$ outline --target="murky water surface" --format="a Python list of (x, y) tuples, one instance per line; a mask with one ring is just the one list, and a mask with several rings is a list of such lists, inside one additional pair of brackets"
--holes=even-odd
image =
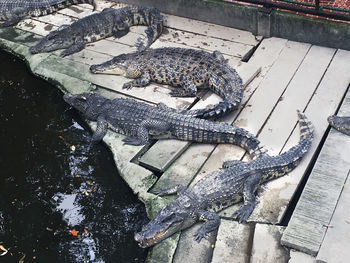
[(133, 233), (141, 227), (147, 220), (144, 207), (118, 175), (110, 152), (101, 143), (89, 149), (90, 133), (83, 128), (84, 124), (78, 115), (63, 102), (61, 93), (55, 88), (29, 74), (24, 64), (6, 53), (0, 53), (0, 262), (144, 262), (147, 251), (138, 247), (133, 238)]

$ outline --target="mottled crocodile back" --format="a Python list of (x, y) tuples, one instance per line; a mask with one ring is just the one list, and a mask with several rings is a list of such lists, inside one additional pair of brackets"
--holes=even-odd
[(2, 0), (0, 3), (0, 26), (9, 26), (17, 23), (20, 19), (33, 16), (41, 16), (53, 13), (59, 10), (63, 9), (72, 5), (81, 4), (85, 3), (93, 5), (94, 9), (96, 8), (95, 0)]
[[(237, 108), (243, 96), (243, 87), (242, 80), (236, 70), (230, 67), (224, 59), (220, 59), (215, 55), (219, 52), (210, 53), (205, 51), (192, 49), (164, 47), (166, 48), (148, 49), (142, 52), (137, 52), (120, 55), (108, 61), (98, 65), (92, 65), (90, 69), (93, 73), (112, 74), (121, 74), (131, 78), (135, 78), (135, 80), (130, 82), (130, 86), (146, 86), (150, 80), (162, 84), (167, 84), (180, 89), (172, 89), (171, 96), (195, 96), (197, 88), (209, 86), (212, 91), (222, 97), (223, 101), (218, 104), (205, 109), (187, 111), (186, 113), (194, 117), (209, 117), (219, 115)], [(142, 84), (145, 78), (149, 81), (145, 84)]]

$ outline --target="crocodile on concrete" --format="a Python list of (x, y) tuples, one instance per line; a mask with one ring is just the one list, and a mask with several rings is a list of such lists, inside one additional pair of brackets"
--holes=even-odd
[(239, 222), (247, 220), (254, 208), (256, 203), (256, 199), (254, 194), (257, 187), (263, 183), (282, 176), (294, 169), (310, 148), (313, 137), (313, 128), (310, 122), (303, 113), (298, 112), (300, 131), (300, 140), (298, 144), (282, 154), (275, 156), (271, 156), (264, 154), (249, 162), (245, 162), (237, 160), (225, 162), (222, 169), (213, 172), (200, 180), (191, 187), (187, 188), (177, 185), (168, 189), (159, 190), (157, 194), (161, 196), (171, 194), (178, 193), (178, 198), (164, 207), (158, 213), (148, 224), (143, 227), (141, 232), (136, 233), (134, 237), (141, 247), (148, 247), (158, 243), (162, 240), (177, 232), (187, 228), (199, 221), (205, 222), (194, 235), (195, 240), (199, 242), (210, 232), (218, 228), (220, 224), (220, 217), (215, 213), (231, 205), (239, 202), (243, 199), (244, 203), (236, 213), (237, 218)]
[(132, 87), (143, 87), (148, 85), (151, 81), (163, 84), (168, 84), (176, 88), (172, 90), (171, 95), (180, 97), (195, 96), (199, 87), (208, 86), (215, 93), (222, 97), (223, 101), (216, 105), (207, 109), (195, 110), (191, 112), (192, 116), (197, 117), (209, 117), (219, 115), (237, 108), (243, 97), (243, 88), (242, 79), (236, 71), (227, 64), (222, 54), (218, 50), (211, 53), (205, 51), (192, 49), (165, 47), (167, 48), (149, 49), (139, 53), (138, 52), (120, 55), (104, 63), (97, 65), (93, 65), (89, 68), (93, 73), (114, 74), (118, 74), (130, 78), (134, 78), (134, 80), (124, 84), (123, 88), (129, 89)]
[(337, 130), (347, 135), (350, 135), (350, 117), (344, 117), (332, 115), (333, 116), (329, 116), (328, 119), (327, 119), (330, 125)]
[(189, 141), (209, 143), (228, 143), (238, 145), (247, 150), (253, 158), (264, 153), (257, 138), (244, 129), (226, 123), (209, 121), (204, 119), (196, 118), (181, 113), (161, 103), (155, 106), (129, 99), (119, 98), (111, 100), (94, 93), (86, 93), (74, 95), (68, 93), (63, 97), (66, 102), (81, 112), (83, 116), (89, 120), (97, 121), (97, 127), (92, 139), (93, 142), (98, 142), (103, 138), (107, 131), (108, 127), (119, 133), (130, 136), (123, 140), (125, 144), (136, 145), (142, 145), (147, 143), (150, 137), (154, 139), (159, 139), (172, 138)]
[(85, 3), (93, 5), (95, 11), (96, 6), (95, 0), (0, 0), (0, 27), (5, 27), (14, 25), (18, 23), (22, 19), (30, 17), (35, 17), (42, 16), (53, 13), (59, 10), (63, 9), (72, 5), (81, 4)]
[(118, 9), (110, 8), (106, 8), (99, 13), (93, 14), (78, 20), (70, 25), (65, 25), (51, 32), (37, 44), (30, 48), (31, 53), (47, 52), (59, 49), (65, 49), (61, 54), (63, 57), (80, 51), (84, 48), (86, 44), (105, 38), (113, 36), (119, 38), (127, 34), (131, 26), (142, 25), (148, 26), (145, 32), (147, 37), (144, 39), (140, 37), (137, 42), (136, 45), (139, 51), (146, 49), (155, 41), (162, 32), (163, 28), (163, 17), (157, 9), (138, 6), (131, 6)]

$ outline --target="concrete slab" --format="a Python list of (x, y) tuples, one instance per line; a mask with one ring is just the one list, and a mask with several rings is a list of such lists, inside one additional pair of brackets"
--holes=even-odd
[(182, 231), (175, 254), (174, 253), (173, 263), (193, 262), (210, 263), (215, 245), (216, 236), (217, 234), (217, 230), (209, 233), (207, 238), (202, 239), (200, 243), (196, 242), (194, 239), (194, 234), (196, 233), (203, 223), (201, 222), (184, 231)]
[(213, 255), (212, 263), (222, 263), (224, 262), (241, 263), (249, 262), (250, 249), (251, 245), (251, 240), (253, 233), (253, 226), (246, 224), (239, 224), (239, 222), (222, 219), (218, 232), (217, 238)]
[(284, 227), (272, 225), (262, 224), (256, 224), (254, 234), (254, 236), (251, 257), (250, 258), (250, 263), (283, 263), (288, 262), (289, 258), (289, 251), (285, 248), (280, 245), (280, 241), (282, 234), (284, 230)]

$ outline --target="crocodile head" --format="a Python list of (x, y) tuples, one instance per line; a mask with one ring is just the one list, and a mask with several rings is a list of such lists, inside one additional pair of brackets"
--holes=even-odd
[(87, 118), (91, 120), (96, 121), (100, 113), (99, 110), (99, 106), (102, 106), (104, 101), (106, 100), (105, 98), (99, 95), (94, 93), (90, 93), (74, 94), (66, 93), (63, 97), (66, 103), (67, 103), (79, 111)]
[(92, 65), (90, 68), (90, 72), (97, 74), (108, 74), (121, 75), (130, 78), (136, 78), (141, 76), (142, 72), (142, 64), (139, 60), (140, 56), (138, 53), (130, 53), (128, 54), (122, 54), (117, 56), (112, 59), (101, 64)]
[(160, 210), (154, 219), (153, 219), (146, 225), (142, 229), (142, 231), (135, 233), (134, 238), (138, 242), (140, 247), (144, 248), (149, 247), (156, 244), (177, 232), (187, 228), (194, 224), (197, 220), (197, 217), (194, 212), (193, 206), (191, 206), (187, 200), (185, 203), (178, 199), (170, 203)]
[(343, 117), (332, 115), (333, 116), (329, 116), (328, 119), (327, 119), (330, 125), (339, 131), (345, 134), (350, 135), (350, 117)]
[(63, 49), (67, 48), (73, 45), (75, 37), (70, 27), (66, 26), (63, 26), (58, 29), (54, 31), (51, 32), (38, 43), (30, 48), (30, 52), (33, 54), (44, 52), (55, 51), (53, 50)]

